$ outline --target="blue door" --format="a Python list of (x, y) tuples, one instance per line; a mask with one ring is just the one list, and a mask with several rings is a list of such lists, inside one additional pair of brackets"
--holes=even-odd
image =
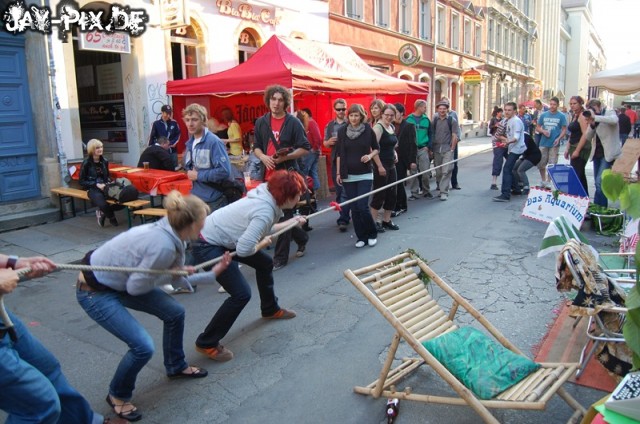
[(34, 135), (25, 57), (25, 46), (24, 37), (11, 35), (0, 31), (0, 202), (14, 201), (36, 197), (40, 197), (40, 189), (36, 143)]

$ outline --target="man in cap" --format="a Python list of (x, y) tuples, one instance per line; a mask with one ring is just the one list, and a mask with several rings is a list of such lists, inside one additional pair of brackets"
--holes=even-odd
[[(449, 115), (449, 104), (448, 100), (444, 99), (439, 101), (436, 107), (437, 114), (432, 118), (431, 133), (431, 148), (434, 154), (434, 165), (436, 168), (436, 178), (440, 192), (440, 201), (447, 201), (451, 180), (451, 175), (453, 168), (453, 164), (451, 164), (458, 141), (458, 122), (453, 117)], [(447, 164), (443, 166), (440, 165)]]
[(157, 144), (160, 137), (165, 137), (170, 141), (169, 151), (172, 161), (173, 168), (175, 169), (178, 164), (178, 157), (176, 147), (180, 137), (181, 131), (177, 122), (172, 119), (172, 107), (169, 105), (163, 105), (161, 108), (161, 118), (153, 123), (148, 143), (149, 147)]

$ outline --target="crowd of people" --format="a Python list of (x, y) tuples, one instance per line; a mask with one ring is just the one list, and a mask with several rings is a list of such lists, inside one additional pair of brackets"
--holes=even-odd
[[(251, 298), (251, 290), (239, 264), (254, 268), (262, 319), (295, 319), (296, 312), (281, 307), (275, 294), (274, 271), (288, 264), (291, 240), (297, 244), (296, 257), (303, 257), (310, 238), (304, 228), (308, 221), (295, 213), (302, 196), (320, 187), (317, 166), (322, 146), (331, 150), (331, 168), (337, 203), (352, 200), (340, 209), (337, 226), (344, 233), (351, 222), (356, 236), (355, 248), (374, 247), (380, 233), (401, 229), (392, 219), (406, 212), (410, 202), (422, 198), (447, 201), (453, 190), (460, 190), (455, 162), (462, 129), (447, 97), (438, 100), (434, 115), (428, 117), (426, 100), (416, 100), (410, 113), (402, 103), (387, 104), (376, 98), (368, 107), (339, 98), (332, 103), (335, 116), (321, 132), (308, 109), (289, 114), (292, 99), (288, 89), (277, 85), (266, 88), (263, 99), (269, 111), (255, 121), (253, 153), (263, 167), (263, 182), (238, 201), (229, 201), (221, 185), (233, 175), (226, 143), (238, 143), (237, 123), (230, 112), (224, 112), (227, 134), (213, 133), (204, 105), (190, 104), (181, 114), (189, 135), (181, 166), (194, 185), (190, 196), (173, 191), (164, 200), (167, 218), (123, 232), (84, 257), (84, 264), (156, 270), (183, 270), (185, 275), (157, 275), (141, 272), (82, 271), (76, 280), (76, 301), (94, 321), (129, 347), (110, 381), (106, 401), (120, 420), (138, 421), (143, 415), (132, 402), (137, 375), (155, 353), (152, 338), (128, 310), (136, 310), (156, 316), (163, 322), (163, 349), (165, 372), (169, 378), (205, 378), (207, 370), (187, 363), (183, 347), (185, 308), (159, 287), (167, 283), (191, 293), (196, 283), (218, 282), (228, 295), (195, 342), (195, 350), (209, 359), (222, 362), (233, 359), (233, 353), (221, 343)], [(586, 102), (577, 95), (569, 100), (570, 113), (563, 113), (558, 98), (550, 99), (548, 110), (537, 100), (533, 113), (511, 101), (495, 108), (489, 125), (493, 148), (491, 189), (501, 191), (493, 200), (506, 203), (514, 195), (526, 194), (531, 187), (527, 171), (536, 166), (540, 172), (540, 187), (550, 187), (545, 166), (557, 163), (561, 143), (569, 141), (564, 156), (572, 164), (584, 189), (588, 193), (585, 169), (591, 159), (595, 171), (595, 204), (608, 205), (601, 188), (601, 175), (621, 153), (621, 147), (638, 122), (625, 111), (610, 110), (595, 99)], [(25, 414), (37, 422), (94, 423), (111, 422), (92, 411), (85, 399), (67, 383), (55, 359), (13, 315), (19, 341), (10, 341), (5, 328), (0, 328), (0, 355), (17, 360), (21, 367), (2, 372), (0, 408), (16, 419)], [(98, 209), (97, 217), (100, 227), (108, 220), (117, 226), (113, 205), (107, 204), (103, 189), (110, 176), (101, 141), (92, 139), (87, 145), (88, 155), (81, 168), (80, 183)], [(154, 124), (144, 162), (176, 170), (173, 153), (177, 125), (171, 118), (172, 108), (164, 106), (162, 118)], [(18, 258), (0, 255), (0, 294), (10, 293), (19, 281), (14, 269), (30, 267), (32, 277), (54, 270), (54, 264), (46, 258)], [(203, 273), (196, 273), (193, 264), (218, 260)], [(265, 251), (274, 232), (280, 232), (272, 255)], [(404, 184), (394, 182), (421, 173)], [(19, 402), (29, 402), (31, 408), (18, 408)], [(17, 381), (17, 372), (30, 377)], [(435, 188), (431, 183), (435, 167)]]

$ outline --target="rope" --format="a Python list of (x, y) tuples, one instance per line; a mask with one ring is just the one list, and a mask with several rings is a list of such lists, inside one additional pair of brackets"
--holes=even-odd
[[(334, 204), (324, 209), (318, 211), (305, 217), (308, 221), (309, 220), (329, 211), (339, 210), (342, 207), (378, 192), (385, 190), (390, 187), (400, 184), (434, 170), (457, 162), (480, 153), (485, 153), (492, 150), (494, 148), (489, 148), (483, 149), (465, 157), (456, 159), (414, 174), (381, 187), (370, 191), (369, 192), (338, 204)], [(194, 266), (198, 270), (211, 266), (221, 261), (223, 256), (218, 257)], [(298, 223), (292, 223), (278, 231), (269, 235), (268, 237), (272, 238), (288, 231), (298, 225)], [(260, 250), (270, 244), (270, 241), (263, 239), (256, 247), (256, 251)], [(235, 251), (229, 253), (232, 257), (236, 255)]]

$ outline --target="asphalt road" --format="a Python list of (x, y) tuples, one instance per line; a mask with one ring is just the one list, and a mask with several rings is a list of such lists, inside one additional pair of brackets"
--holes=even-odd
[[(562, 298), (555, 290), (553, 257), (536, 258), (545, 225), (520, 217), (524, 199), (514, 197), (509, 204), (490, 201), (498, 193), (490, 190), (491, 153), (469, 156), (460, 162), (460, 191), (451, 191), (448, 201), (420, 199), (409, 203), (409, 211), (394, 220), (401, 230), (380, 234), (377, 247), (356, 249), (352, 228), (346, 233), (337, 232), (335, 212), (328, 212), (313, 220), (306, 256), (298, 259), (292, 257), (288, 265), (275, 273), (276, 290), (281, 306), (296, 310), (298, 318), (280, 323), (261, 320), (257, 292), (222, 343), (236, 354), (233, 361), (217, 364), (195, 352), (193, 341), (225, 298), (214, 286), (200, 287), (197, 293), (176, 297), (186, 308), (185, 349), (189, 362), (208, 368), (208, 378), (192, 381), (170, 381), (165, 377), (161, 349), (161, 325), (154, 317), (133, 313), (147, 327), (156, 344), (156, 354), (140, 374), (133, 401), (143, 414), (143, 423), (383, 423), (386, 400), (369, 398), (353, 393), (353, 385), (365, 385), (377, 378), (393, 333), (392, 328), (343, 276), (343, 270), (371, 264), (410, 248), (431, 262), (432, 268), (491, 321), (524, 352), (530, 353), (533, 346), (541, 341)], [(75, 273), (61, 272), (23, 283), (4, 303), (30, 326), (32, 332), (59, 358), (66, 376), (100, 413), (112, 414), (104, 400), (111, 377), (127, 347), (100, 327), (85, 314), (75, 300)], [(21, 255), (44, 254), (61, 263), (75, 260), (124, 228), (97, 228), (93, 214), (51, 224), (0, 234), (0, 252)], [(468, 407), (433, 405), (402, 401), (396, 423), (479, 423), (479, 417)], [(494, 410), (499, 421), (507, 423), (565, 423), (571, 414), (570, 408), (556, 396), (545, 411), (520, 411)], [(397, 387), (437, 394), (452, 393), (433, 371), (424, 368)], [(604, 396), (602, 392), (569, 384), (568, 389), (585, 407)], [(460, 155), (485, 148), (489, 138), (468, 140)], [(587, 235), (599, 246), (616, 243), (587, 230)], [(411, 349), (402, 344), (395, 358), (411, 356)], [(532, 170), (530, 176), (533, 184), (540, 179)]]

